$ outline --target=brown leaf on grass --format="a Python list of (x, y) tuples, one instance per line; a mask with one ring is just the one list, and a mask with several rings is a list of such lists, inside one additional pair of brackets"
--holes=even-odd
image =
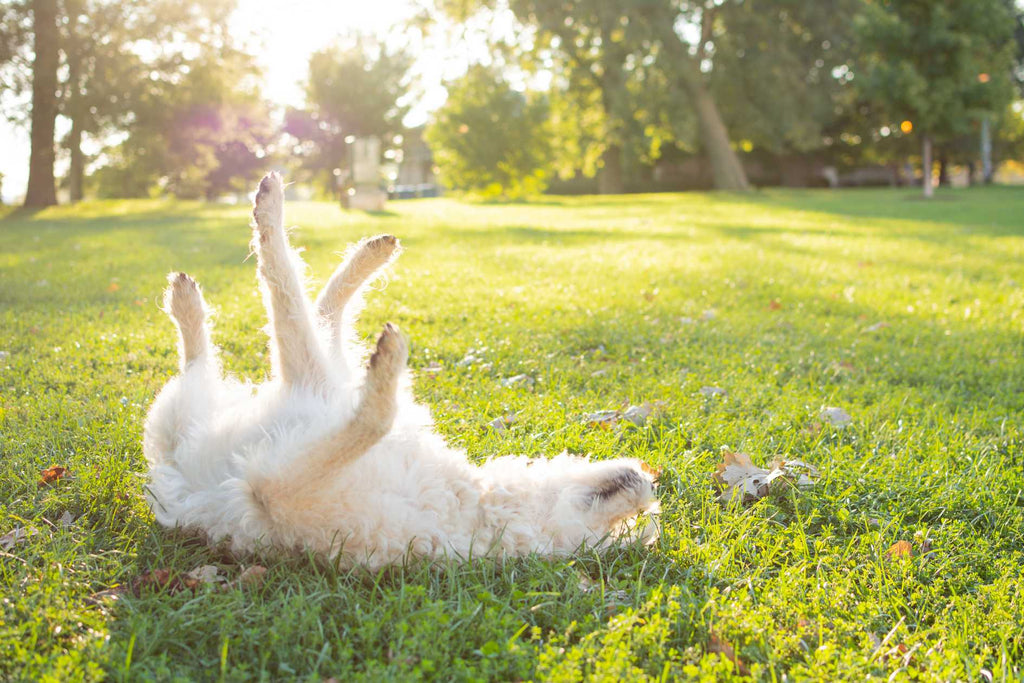
[(69, 475), (69, 470), (61, 466), (55, 465), (40, 471), (41, 478), (36, 485), (41, 488), (47, 486), (48, 486)]
[(775, 482), (783, 480), (800, 487), (813, 485), (815, 479), (818, 475), (817, 469), (805, 462), (798, 460), (775, 459), (768, 470), (754, 465), (749, 454), (733, 452), (723, 448), (723, 461), (717, 465), (712, 477), (716, 486), (720, 491), (720, 500), (727, 503), (735, 499), (745, 503), (753, 502), (767, 495)]
[(8, 551), (16, 545), (23, 542), (32, 536), (36, 535), (38, 532), (35, 528), (17, 527), (0, 537), (0, 548), (4, 551)]
[(507, 429), (510, 426), (516, 421), (516, 414), (507, 414), (494, 419), (488, 423), (488, 427), (494, 431), (500, 433), (504, 433)]
[(583, 420), (590, 426), (595, 426), (604, 429), (609, 429), (615, 425), (621, 416), (620, 410), (603, 410), (592, 413), (586, 414)]
[(826, 407), (821, 409), (821, 417), (831, 425), (840, 428), (846, 427), (852, 423), (853, 419), (849, 412), (842, 408), (838, 407)]
[(120, 284), (115, 281), (111, 281), (106, 290), (111, 293), (116, 292), (120, 289)]
[(215, 565), (204, 565), (195, 568), (186, 574), (186, 583), (195, 582), (195, 585), (189, 585), (189, 587), (194, 587), (203, 584), (219, 584), (225, 582), (227, 579), (219, 574), (219, 568)]
[(144, 590), (155, 590), (166, 589), (172, 593), (178, 592), (184, 587), (179, 578), (168, 569), (161, 568), (148, 571), (133, 580), (131, 586), (132, 592), (138, 595)]
[(713, 631), (709, 633), (707, 648), (708, 653), (719, 653), (734, 664), (738, 673), (744, 676), (750, 676), (751, 672), (743, 663), (735, 652), (733, 646)]
[(768, 306), (769, 310), (776, 311), (781, 310), (783, 306), (777, 299), (772, 299)]
[(265, 578), (266, 568), (259, 565), (254, 565), (245, 569), (236, 580), (236, 585), (245, 588), (255, 588), (261, 585)]
[(768, 493), (767, 479), (769, 472), (753, 464), (749, 454), (733, 452), (726, 449), (723, 453), (723, 461), (716, 466), (715, 472), (712, 476), (714, 481), (721, 490), (720, 498), (724, 501), (728, 502), (738, 497), (743, 502), (748, 502), (762, 498)]
[(886, 555), (889, 559), (894, 560), (901, 558), (913, 556), (913, 545), (911, 542), (904, 540), (900, 540), (895, 543), (886, 551)]

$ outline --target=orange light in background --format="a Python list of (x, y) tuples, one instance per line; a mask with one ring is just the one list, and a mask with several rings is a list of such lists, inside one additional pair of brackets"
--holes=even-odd
[(900, 130), (905, 134), (910, 134), (913, 130), (913, 123), (909, 120), (903, 120), (900, 125)]
[(467, 124), (461, 124), (458, 129), (460, 134), (464, 134), (468, 133), (469, 128)]
[(989, 82), (990, 78), (989, 74), (985, 73), (980, 73), (978, 76), (978, 81), (983, 84)]

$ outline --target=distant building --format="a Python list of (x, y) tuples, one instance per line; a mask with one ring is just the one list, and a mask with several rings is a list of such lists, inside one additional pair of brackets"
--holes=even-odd
[(440, 194), (440, 189), (435, 172), (435, 166), (432, 152), (423, 138), (423, 127), (411, 129), (405, 134), (402, 145), (402, 156), (393, 182), (389, 187), (389, 195), (395, 199), (436, 196)]

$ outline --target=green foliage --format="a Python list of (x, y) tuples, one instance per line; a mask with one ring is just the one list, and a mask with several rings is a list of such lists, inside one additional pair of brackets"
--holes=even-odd
[(833, 0), (829, 2), (805, 2), (801, 0), (763, 0), (752, 2), (730, 0), (704, 10), (701, 23), (708, 26), (702, 54), (709, 69), (708, 83), (735, 142), (748, 141), (755, 148), (779, 153), (812, 151), (823, 147), (824, 132), (841, 112), (845, 112), (851, 104), (852, 88), (844, 77), (832, 73), (849, 59), (853, 41), (851, 17), (859, 11), (862, 0)]
[(405, 52), (393, 50), (377, 41), (364, 36), (356, 36), (350, 44), (340, 42), (311, 55), (306, 89), (306, 110), (290, 109), (287, 113), (284, 131), (297, 141), (292, 150), (301, 160), (301, 168), (327, 188), (334, 189), (334, 169), (347, 169), (349, 165), (347, 138), (376, 136), (382, 140), (382, 150), (388, 150), (396, 136), (404, 130), (402, 120), (409, 108), (408, 95), (411, 84), (409, 73), (413, 58)]
[(448, 86), (448, 99), (425, 132), (425, 139), (431, 145), (441, 178), (446, 185), (454, 189), (471, 191), (485, 197), (519, 198), (540, 192), (546, 185), (552, 157), (551, 132), (548, 122), (549, 109), (546, 100), (533, 93), (516, 92), (495, 70), (475, 65), (460, 80)]
[[(565, 449), (602, 459), (633, 455), (661, 469), (662, 536), (656, 546), (554, 560), (419, 564), (374, 574), (340, 571), (305, 557), (243, 559), (268, 566), (265, 584), (254, 591), (145, 592), (114, 603), (89, 597), (158, 567), (184, 572), (209, 563), (236, 577), (238, 558), (157, 526), (143, 499), (142, 421), (155, 393), (177, 370), (174, 326), (156, 306), (169, 269), (184, 269), (198, 277), (218, 311), (213, 334), (228, 372), (260, 379), (268, 369), (263, 310), (248, 254), (248, 208), (161, 201), (92, 202), (7, 217), (0, 225), (0, 534), (21, 526), (37, 533), (0, 554), (0, 679), (7, 680), (540, 680), (736, 680), (738, 667), (709, 643), (711, 634), (730, 644), (754, 680), (1018, 680), (1024, 665), (1024, 505), (1024, 404), (1021, 350), (1024, 262), (1020, 188), (978, 188), (939, 194), (943, 201), (923, 203), (906, 191), (762, 192), (743, 198), (699, 194), (545, 199), (543, 204), (469, 205), (449, 200), (394, 202), (388, 215), (342, 214), (330, 203), (296, 203), (288, 212), (315, 279), (327, 279), (346, 243), (382, 231), (399, 234), (407, 247), (384, 293), (372, 293), (357, 331), (366, 338), (392, 319), (411, 337), (415, 394), (431, 408), (443, 437), (476, 460), (511, 453), (553, 455)], [(752, 453), (758, 465), (787, 454), (818, 465), (824, 476), (810, 491), (777, 493), (745, 509), (722, 508), (708, 479), (725, 445)], [(666, 410), (642, 427), (588, 428), (584, 414), (660, 398)], [(821, 406), (842, 406), (855, 420), (843, 430), (816, 423)], [(40, 469), (57, 464), (72, 470), (57, 486), (37, 488)], [(915, 543), (914, 556), (893, 561), (885, 552), (898, 539)], [(502, 386), (501, 380), (524, 372), (536, 378), (534, 388)], [(486, 426), (505, 413), (518, 416), (504, 433)], [(723, 387), (725, 396), (702, 396), (706, 385)], [(461, 364), (470, 348), (485, 362)]]
[(876, 105), (889, 121), (911, 120), (914, 130), (941, 142), (970, 131), (971, 124), (981, 114), (1002, 111), (1012, 98), (1013, 29), (1016, 20), (1003, 0), (956, 0), (940, 3), (929, 0), (893, 0), (883, 3), (866, 2), (855, 18), (859, 47), (854, 72), (861, 96)]
[(182, 198), (215, 197), (222, 193), (243, 191), (266, 170), (277, 136), (266, 104), (260, 97), (256, 70), (250, 55), (226, 45), (203, 48), (195, 58), (176, 60), (175, 70), (165, 78), (152, 78), (142, 81), (133, 101), (134, 117), (127, 127), (128, 137), (110, 153), (111, 161), (96, 173), (100, 197), (146, 196), (158, 188)]

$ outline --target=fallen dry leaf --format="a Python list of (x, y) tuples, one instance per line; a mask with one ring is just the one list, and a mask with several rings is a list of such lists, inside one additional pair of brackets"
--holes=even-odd
[(69, 475), (69, 470), (61, 466), (55, 465), (40, 471), (41, 477), (37, 483), (38, 487), (48, 486)]
[(709, 634), (707, 649), (708, 653), (718, 653), (722, 655), (736, 666), (737, 672), (745, 676), (750, 676), (750, 671), (742, 662), (736, 654), (732, 645), (719, 636), (712, 630)]
[(488, 423), (488, 427), (499, 433), (504, 433), (507, 429), (510, 426), (515, 422), (516, 416), (515, 414), (507, 414), (494, 419)]
[(501, 382), (503, 387), (510, 387), (523, 386), (527, 388), (531, 388), (534, 386), (535, 382), (534, 378), (526, 374), (522, 374), (507, 378)]
[(826, 407), (821, 410), (820, 416), (827, 422), (833, 426), (841, 428), (848, 426), (852, 423), (852, 417), (847, 411), (842, 408), (836, 407)]
[(616, 424), (621, 416), (620, 410), (603, 410), (592, 413), (586, 414), (583, 419), (589, 426), (596, 426), (605, 429), (609, 429)]
[(240, 575), (236, 581), (237, 585), (246, 588), (255, 588), (263, 583), (267, 569), (259, 565), (254, 565), (245, 569)]
[(26, 540), (30, 537), (35, 535), (39, 532), (33, 528), (17, 527), (0, 537), (0, 549), (5, 551), (9, 550), (16, 545)]
[(817, 469), (804, 461), (777, 459), (773, 461), (769, 469), (761, 468), (753, 464), (749, 454), (733, 452), (723, 448), (723, 461), (717, 465), (712, 477), (715, 484), (720, 491), (720, 500), (727, 503), (735, 499), (745, 502), (752, 502), (767, 495), (773, 483), (778, 480), (783, 480), (800, 487), (813, 485), (815, 479), (818, 475)]
[(768, 306), (769, 310), (777, 311), (782, 309), (782, 304), (776, 299), (772, 299)]
[(743, 503), (759, 499), (768, 494), (768, 488), (767, 479), (769, 472), (753, 464), (748, 454), (723, 450), (723, 462), (717, 465), (713, 478), (721, 490), (720, 498), (724, 501), (730, 501), (738, 497)]
[(204, 565), (195, 568), (186, 574), (186, 576), (190, 581), (194, 581), (198, 584), (218, 584), (227, 580), (219, 574), (219, 568), (214, 565)]
[(909, 557), (913, 556), (913, 545), (911, 542), (904, 540), (900, 540), (893, 544), (886, 552), (886, 556), (890, 559), (894, 560), (898, 558)]
[(107, 290), (109, 292), (117, 292), (120, 288), (120, 287), (119, 283), (113, 281), (108, 285)]

